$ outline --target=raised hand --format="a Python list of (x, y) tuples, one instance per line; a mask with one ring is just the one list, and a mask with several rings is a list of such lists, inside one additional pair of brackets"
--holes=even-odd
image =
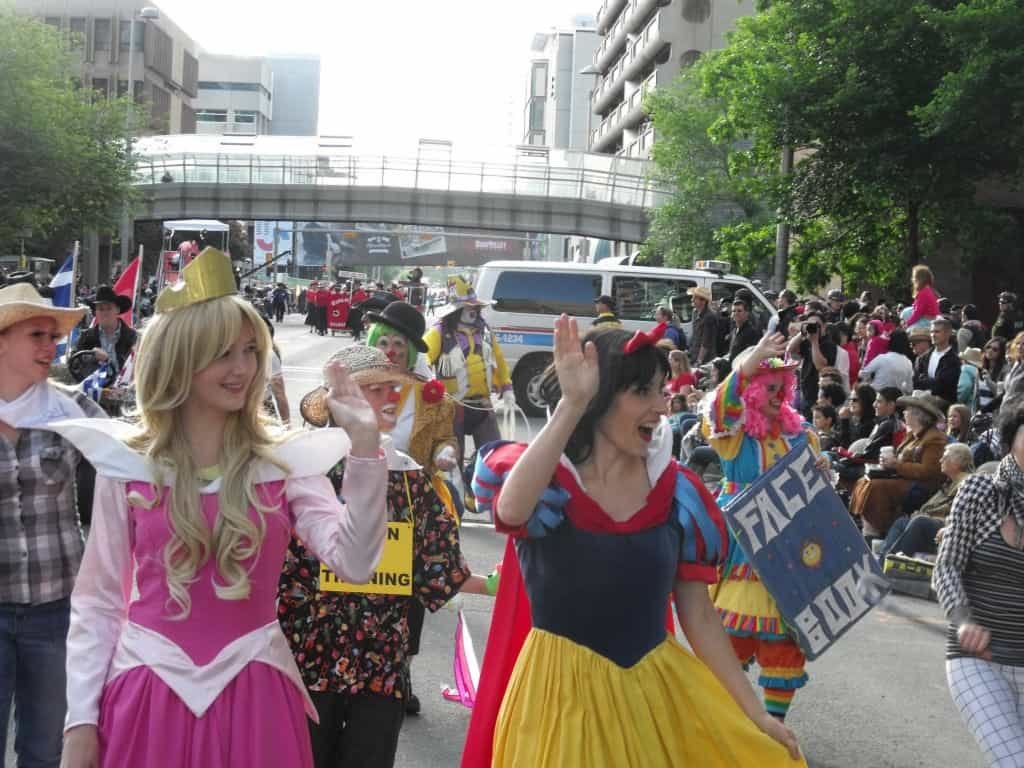
[(746, 355), (742, 365), (744, 375), (751, 376), (755, 373), (761, 361), (776, 357), (784, 357), (788, 341), (785, 336), (778, 332), (764, 335), (755, 347)]
[(577, 321), (563, 314), (555, 321), (554, 336), (554, 363), (561, 392), (562, 400), (581, 409), (585, 409), (598, 392), (600, 379), (597, 351), (592, 342), (587, 342), (586, 349), (581, 348)]
[(352, 455), (366, 458), (377, 457), (379, 450), (379, 432), (376, 413), (364, 397), (360, 388), (350, 377), (347, 367), (335, 360), (324, 367), (324, 375), (328, 388), (327, 404), (334, 423), (345, 430), (352, 442)]

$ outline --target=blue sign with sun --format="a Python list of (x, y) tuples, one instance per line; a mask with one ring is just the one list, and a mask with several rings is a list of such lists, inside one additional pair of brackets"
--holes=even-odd
[(817, 658), (871, 609), (861, 592), (859, 584), (866, 572), (882, 577), (881, 567), (869, 550), (843, 503), (829, 483), (826, 475), (815, 467), (816, 456), (807, 443), (789, 453), (723, 509), (728, 524), (762, 582), (775, 599), (782, 615), (809, 659)]

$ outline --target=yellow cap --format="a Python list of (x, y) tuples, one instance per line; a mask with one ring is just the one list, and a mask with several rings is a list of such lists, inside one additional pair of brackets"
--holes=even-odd
[(237, 289), (231, 261), (224, 253), (208, 246), (190, 263), (181, 272), (178, 282), (165, 288), (158, 296), (156, 302), (156, 312), (161, 313), (198, 303), (235, 294)]

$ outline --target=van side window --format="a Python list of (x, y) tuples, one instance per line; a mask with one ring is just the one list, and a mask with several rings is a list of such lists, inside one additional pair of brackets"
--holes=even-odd
[[(712, 295), (713, 301), (718, 302), (725, 310), (728, 315), (728, 308), (736, 291), (746, 287), (742, 284), (717, 281), (712, 283)], [(772, 314), (771, 310), (760, 301), (755, 299), (752, 309), (754, 323), (756, 327), (762, 331), (766, 329)]]
[(612, 297), (616, 300), (618, 317), (623, 320), (653, 321), (655, 308), (660, 305), (671, 305), (679, 315), (682, 322), (690, 322), (693, 309), (686, 291), (697, 284), (693, 281), (625, 275), (612, 277)]
[(594, 315), (594, 301), (601, 293), (602, 276), (593, 274), (546, 272), (536, 272), (509, 270), (498, 275), (493, 292), (494, 309), (499, 312), (557, 315), (564, 313), (577, 316), (590, 317)]

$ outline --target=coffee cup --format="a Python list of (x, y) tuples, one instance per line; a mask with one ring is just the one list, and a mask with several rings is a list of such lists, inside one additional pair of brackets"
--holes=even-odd
[(895, 449), (890, 446), (885, 446), (880, 449), (880, 461), (883, 463), (895, 458)]

